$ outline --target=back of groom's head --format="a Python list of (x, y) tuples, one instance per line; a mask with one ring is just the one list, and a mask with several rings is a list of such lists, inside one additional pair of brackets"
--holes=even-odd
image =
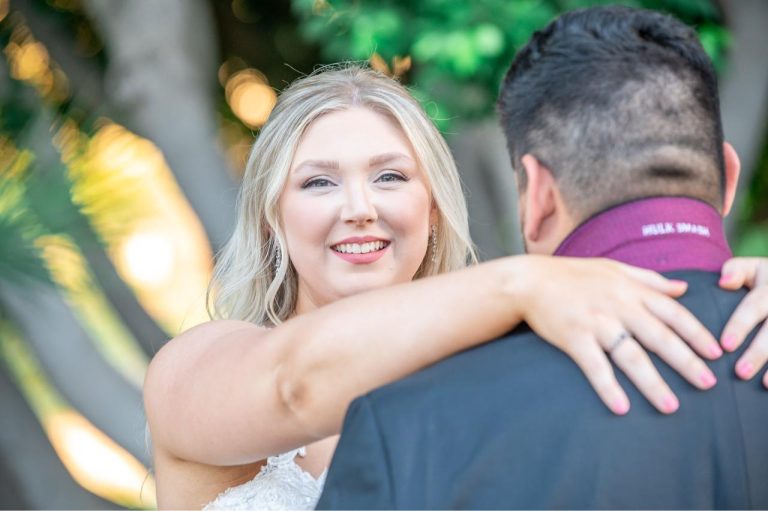
[(565, 203), (576, 217), (583, 219), (616, 204), (643, 197), (663, 195), (681, 195), (701, 199), (721, 210), (723, 206), (724, 169), (723, 140), (715, 70), (693, 30), (675, 18), (657, 12), (620, 7), (600, 7), (566, 13), (538, 32), (517, 55), (503, 81), (497, 105), (521, 192), (528, 183), (521, 159), (529, 153), (552, 173)]

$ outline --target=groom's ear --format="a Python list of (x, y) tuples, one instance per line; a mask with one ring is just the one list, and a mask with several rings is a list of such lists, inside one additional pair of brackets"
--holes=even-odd
[(525, 194), (521, 197), (524, 202), (522, 206), (524, 212), (521, 216), (523, 221), (522, 230), (527, 243), (540, 241), (542, 234), (547, 231), (546, 226), (547, 222), (557, 210), (557, 194), (555, 181), (550, 170), (531, 154), (526, 154), (520, 159), (527, 179)]

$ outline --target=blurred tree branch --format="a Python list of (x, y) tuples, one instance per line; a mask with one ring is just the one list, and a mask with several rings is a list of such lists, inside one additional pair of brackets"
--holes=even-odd
[(114, 106), (115, 119), (136, 133), (153, 141), (162, 151), (180, 186), (199, 217), (214, 249), (220, 248), (228, 237), (234, 224), (234, 206), (237, 187), (227, 171), (228, 166), (217, 143), (218, 131), (215, 98), (217, 67), (216, 37), (208, 4), (202, 0), (135, 0), (128, 2), (105, 0), (87, 0), (85, 4), (104, 41), (107, 54), (106, 88), (108, 101)]
[(114, 439), (145, 464), (149, 464), (150, 458), (144, 444), (144, 431), (145, 423), (140, 389), (133, 386), (114, 371), (94, 348), (92, 343), (55, 287), (30, 282), (23, 286), (0, 282), (0, 307), (10, 315), (35, 353), (41, 364), (66, 400), (99, 428)]

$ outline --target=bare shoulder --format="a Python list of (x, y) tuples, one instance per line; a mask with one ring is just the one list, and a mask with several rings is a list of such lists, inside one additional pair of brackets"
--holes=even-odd
[(172, 339), (156, 354), (155, 358), (161, 357), (164, 352), (172, 351), (174, 355), (189, 349), (192, 347), (199, 349), (199, 347), (215, 341), (228, 334), (239, 331), (246, 331), (255, 332), (264, 331), (267, 329), (245, 321), (233, 320), (217, 320), (206, 322), (193, 327), (183, 332), (176, 337)]
[(208, 351), (215, 348), (226, 336), (240, 332), (246, 334), (257, 335), (266, 329), (245, 321), (227, 320), (218, 320), (203, 323), (189, 329), (167, 342), (155, 355), (150, 363), (145, 380), (145, 395), (158, 387), (162, 388), (179, 374), (192, 366)]
[(144, 405), (155, 448), (162, 448), (172, 436), (178, 436), (179, 420), (193, 418), (188, 415), (198, 409), (195, 405), (199, 402), (203, 411), (209, 395), (217, 390), (223, 367), (236, 365), (248, 350), (259, 344), (267, 329), (244, 321), (218, 320), (195, 326), (172, 339), (157, 352), (150, 363), (144, 382)]

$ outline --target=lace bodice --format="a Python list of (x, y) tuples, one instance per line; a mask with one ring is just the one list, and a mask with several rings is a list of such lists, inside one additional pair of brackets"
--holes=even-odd
[(267, 458), (267, 462), (253, 479), (243, 484), (227, 489), (203, 508), (204, 511), (221, 510), (283, 510), (287, 509), (308, 510), (314, 509), (323, 487), (327, 470), (317, 479), (301, 468), (295, 461), (296, 455), (305, 456), (307, 451), (302, 448), (287, 453)]

